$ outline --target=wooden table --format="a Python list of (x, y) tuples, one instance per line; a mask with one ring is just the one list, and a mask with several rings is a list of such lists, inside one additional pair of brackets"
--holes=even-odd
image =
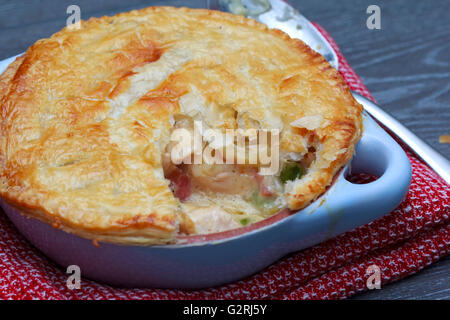
[[(291, 0), (292, 4), (311, 20), (319, 23), (327, 29), (337, 42), (347, 59), (366, 84), (380, 105), (445, 156), (450, 159), (450, 145), (438, 144), (439, 135), (450, 134), (450, 0), (419, 1), (397, 0), (320, 0)], [(184, 0), (165, 1), (131, 0), (0, 0), (0, 60), (22, 52), (37, 40), (48, 36), (64, 27), (67, 19), (66, 8), (73, 3), (79, 5), (83, 20), (93, 16), (102, 16), (152, 5), (188, 5), (192, 7), (205, 7), (208, 0)], [(353, 299), (450, 299), (450, 257), (446, 257), (419, 273), (395, 283), (386, 286), (382, 289), (357, 295)], [(369, 30), (366, 26), (366, 8), (374, 3), (381, 7), (381, 30)]]

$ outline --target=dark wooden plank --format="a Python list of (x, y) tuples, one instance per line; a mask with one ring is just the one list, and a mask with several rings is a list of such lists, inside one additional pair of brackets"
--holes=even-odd
[[(81, 12), (81, 18), (86, 20), (92, 17), (99, 17), (105, 15), (112, 15), (118, 13), (146, 7), (150, 5), (163, 5), (186, 6), (186, 1), (181, 0), (157, 1), (130, 0), (126, 1), (108, 0), (90, 1), (92, 0), (79, 0), (75, 1), (67, 0), (26, 0), (22, 1), (8, 0), (0, 0), (0, 60), (24, 51), (36, 41), (42, 38), (48, 37), (61, 29), (65, 26), (68, 15), (66, 12), (68, 6), (74, 4), (79, 5)], [(209, 0), (190, 0), (190, 7), (205, 7)]]
[(367, 16), (365, 9), (374, 1), (366, 0), (354, 1), (350, 0), (337, 2), (326, 0), (319, 6), (313, 1), (294, 1), (303, 12), (311, 19), (317, 21), (327, 29), (341, 47), (342, 51), (382, 107), (393, 115), (419, 136), (450, 159), (450, 145), (438, 144), (438, 136), (450, 133), (450, 49), (450, 1), (431, 1), (411, 2), (398, 0), (392, 1), (375, 1), (381, 8), (382, 30), (367, 30), (365, 23)]
[[(450, 132), (450, 0), (419, 1), (397, 0), (320, 0), (291, 0), (290, 2), (311, 20), (316, 21), (326, 28), (338, 43), (343, 53), (371, 91), (381, 106), (448, 158), (450, 158), (450, 145), (438, 144), (438, 136)], [(93, 16), (108, 15), (152, 5), (168, 5), (198, 7), (205, 7), (209, 0), (170, 0), (166, 1), (130, 0), (0, 0), (0, 60), (22, 52), (38, 39), (49, 36), (63, 27), (67, 18), (66, 9), (69, 4), (76, 4), (80, 6), (83, 20)], [(355, 299), (450, 299), (450, 258), (448, 257), (413, 276), (386, 286), (381, 290), (373, 291), (357, 295)], [(367, 30), (366, 25), (366, 8), (372, 4), (380, 5), (382, 12), (382, 30)]]
[(161, 5), (184, 6), (188, 3), (190, 7), (206, 7), (208, 0), (191, 0), (187, 2), (182, 0), (156, 0), (152, 1), (134, 0), (119, 1), (111, 0), (79, 0), (75, 1), (65, 0), (24, 0), (20, 1), (10, 0), (0, 0), (0, 29), (19, 27), (47, 22), (53, 20), (60, 20), (63, 24), (67, 16), (66, 11), (67, 7), (73, 4), (77, 5), (81, 8), (83, 19), (87, 19), (91, 16), (96, 16), (121, 12), (142, 8), (151, 5)]

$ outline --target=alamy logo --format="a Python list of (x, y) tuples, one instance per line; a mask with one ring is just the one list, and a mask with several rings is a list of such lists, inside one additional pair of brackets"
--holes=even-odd
[(66, 22), (66, 26), (71, 30), (79, 30), (81, 27), (81, 10), (79, 6), (77, 5), (71, 5), (67, 7), (66, 13), (70, 15), (67, 19)]
[(279, 168), (279, 148), (280, 132), (276, 129), (269, 130), (265, 129), (228, 129), (224, 131), (209, 128), (204, 131), (202, 121), (194, 121), (193, 131), (183, 128), (178, 128), (173, 131), (171, 135), (171, 141), (176, 144), (172, 147), (170, 155), (172, 163), (176, 165), (187, 164), (259, 164), (260, 168), (259, 175), (273, 175), (277, 173)]
[(66, 273), (71, 275), (67, 278), (66, 284), (68, 289), (72, 290), (81, 288), (81, 270), (79, 266), (75, 265), (71, 265), (67, 267)]
[(369, 266), (366, 270), (366, 275), (368, 275), (369, 276), (366, 282), (366, 285), (369, 290), (377, 289), (381, 289), (381, 269), (376, 265), (374, 264)]
[(369, 30), (373, 30), (375, 29), (380, 30), (381, 28), (381, 10), (379, 6), (377, 5), (371, 5), (367, 7), (366, 13), (371, 15), (367, 18), (366, 25)]

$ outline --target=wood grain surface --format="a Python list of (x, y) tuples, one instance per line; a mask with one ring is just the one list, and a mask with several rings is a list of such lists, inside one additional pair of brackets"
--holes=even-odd
[[(289, 1), (308, 18), (322, 25), (335, 39), (352, 66), (360, 76), (381, 106), (445, 156), (450, 159), (450, 144), (439, 144), (439, 135), (450, 134), (450, 0), (421, 1), (407, 0), (298, 0)], [(170, 1), (126, 0), (0, 0), (0, 60), (22, 52), (40, 38), (47, 37), (64, 27), (68, 16), (66, 10), (69, 5), (76, 4), (81, 8), (82, 19), (87, 19), (92, 16), (102, 16), (153, 5), (168, 5), (198, 7), (207, 7), (208, 0), (178, 0)], [(450, 257), (446, 257), (419, 273), (377, 290), (357, 295), (352, 299), (450, 299)], [(366, 8), (372, 4), (380, 5), (381, 11), (381, 30), (369, 30), (366, 26)]]

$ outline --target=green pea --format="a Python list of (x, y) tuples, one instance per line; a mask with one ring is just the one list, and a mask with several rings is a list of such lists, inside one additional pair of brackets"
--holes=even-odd
[(290, 163), (285, 165), (280, 174), (280, 179), (282, 183), (286, 183), (287, 181), (291, 181), (296, 180), (296, 179), (301, 177), (304, 173), (304, 169), (303, 168), (300, 164), (296, 163)]
[(241, 224), (245, 226), (246, 225), (249, 223), (249, 219), (247, 218), (243, 218), (245, 219), (241, 219), (240, 222)]
[(251, 200), (258, 208), (262, 208), (265, 207), (273, 202), (273, 198), (263, 197), (260, 193), (258, 189), (257, 191), (253, 192), (252, 197), (251, 195)]

